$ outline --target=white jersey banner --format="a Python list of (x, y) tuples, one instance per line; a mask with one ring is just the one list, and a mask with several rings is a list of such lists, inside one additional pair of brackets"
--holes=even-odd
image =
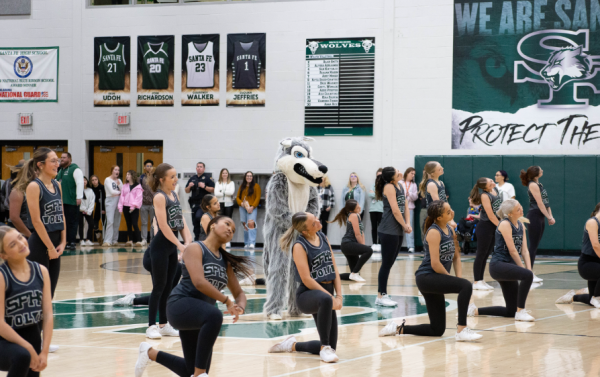
[(23, 48), (0, 48), (0, 102), (58, 102), (58, 81), (59, 47), (25, 47)]

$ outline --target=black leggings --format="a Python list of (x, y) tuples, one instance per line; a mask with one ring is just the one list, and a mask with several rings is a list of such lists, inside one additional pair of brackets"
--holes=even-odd
[(321, 231), (326, 235), (327, 235), (328, 223), (328, 218), (329, 220), (331, 209), (330, 211), (326, 211), (325, 208), (322, 208), (319, 219), (321, 223), (322, 227), (322, 229)]
[(479, 315), (507, 317), (514, 317), (518, 307), (524, 309), (526, 301), (533, 279), (533, 273), (525, 268), (517, 266), (516, 264), (497, 261), (490, 264), (490, 275), (500, 284), (505, 302), (506, 307), (499, 306), (478, 308)]
[(591, 306), (590, 300), (594, 297), (600, 296), (600, 284), (596, 284), (600, 278), (600, 258), (589, 256), (585, 254), (582, 254), (579, 259), (578, 264), (578, 270), (581, 277), (588, 281), (589, 294), (575, 295), (573, 301), (583, 303)]
[(223, 313), (214, 305), (200, 299), (190, 297), (170, 298), (167, 310), (167, 315), (170, 323), (179, 331), (184, 358), (165, 352), (159, 351), (156, 358), (157, 362), (166, 367), (179, 376), (188, 377), (194, 374), (195, 368), (204, 369), (209, 372), (214, 344), (220, 332), (223, 320)]
[(392, 235), (379, 233), (379, 237), (381, 244), (381, 253), (382, 263), (380, 267), (378, 278), (378, 293), (387, 294), (387, 288), (388, 278), (392, 267), (397, 257), (401, 247), (403, 238), (403, 235)]
[(371, 225), (372, 240), (373, 244), (379, 244), (378, 239), (378, 232), (377, 230), (382, 218), (383, 213), (381, 212), (369, 212), (370, 215)]
[[(301, 284), (296, 293), (298, 307), (302, 313), (308, 314), (312, 314), (316, 324), (320, 340), (318, 341), (296, 342), (296, 352), (306, 352), (317, 355), (320, 354), (321, 346), (329, 346), (335, 350), (338, 338), (338, 325), (336, 311), (332, 309), (333, 303), (331, 296), (319, 290), (311, 290)], [(333, 283), (321, 285), (326, 291), (333, 295), (334, 291)]]
[[(150, 295), (143, 296), (134, 298), (133, 303), (134, 306), (149, 306)], [(150, 255), (149, 248), (147, 248), (144, 254), (143, 259), (143, 265), (145, 269), (151, 273), (151, 259)], [(172, 289), (174, 289), (179, 282), (182, 274), (182, 270), (181, 263), (177, 263), (176, 273), (173, 280)]]
[[(48, 249), (34, 229), (31, 236), (28, 240), (28, 242), (30, 253), (27, 259), (38, 263), (48, 268), (51, 285), (51, 294), (54, 298), (54, 293), (59, 279), (61, 262), (61, 257), (50, 260), (48, 254)], [(48, 235), (53, 245), (56, 247), (61, 243), (61, 231), (55, 231), (53, 232), (49, 232)]]
[[(80, 242), (81, 241), (86, 240), (92, 241), (93, 239), (93, 217), (90, 215), (88, 215), (83, 212), (79, 212), (79, 232), (78, 230)], [(88, 226), (87, 235), (84, 239), (84, 221), (87, 223)]]
[(545, 228), (546, 218), (539, 209), (530, 209), (528, 212), (526, 217), (529, 219), (530, 223), (528, 227), (529, 248), (528, 248), (530, 256), (531, 263), (532, 269), (533, 267), (539, 245), (542, 239)]
[[(0, 363), (0, 371), (8, 372), (7, 377), (38, 377), (41, 373), (32, 371), (29, 367), (31, 360), (31, 356), (28, 350), (19, 345), (0, 338)], [(38, 324), (15, 330), (19, 336), (32, 345), (36, 352), (40, 354), (42, 344), (40, 326)]]
[(403, 333), (408, 334), (426, 336), (442, 336), (446, 328), (446, 307), (444, 294), (458, 293), (457, 303), (458, 307), (458, 326), (467, 326), (467, 312), (472, 292), (472, 283), (465, 279), (449, 275), (444, 275), (436, 273), (430, 273), (416, 276), (417, 287), (422, 294), (426, 302), (427, 312), (430, 319), (430, 324), (423, 324), (419, 325), (405, 326)]
[(220, 215), (226, 216), (230, 218), (232, 218), (234, 208), (233, 206), (225, 207), (224, 203), (222, 201), (220, 204)]
[(474, 281), (480, 281), (484, 280), (484, 274), (487, 261), (493, 250), (495, 245), (495, 232), (497, 228), (491, 221), (479, 221), (476, 227), (477, 247), (476, 255), (473, 267), (474, 273)]
[[(160, 229), (152, 240), (149, 248), (150, 252), (151, 266), (151, 274), (153, 286), (149, 301), (149, 326), (155, 325), (157, 310), (159, 315), (159, 324), (167, 324), (167, 300), (171, 292), (177, 267), (179, 263), (177, 257), (177, 247), (165, 237)], [(177, 238), (177, 231), (174, 233)]]
[[(364, 265), (370, 258), (373, 252), (372, 248), (368, 246), (361, 244), (357, 242), (345, 242), (341, 244), (341, 250), (348, 262), (349, 268), (352, 273), (359, 273), (361, 269)], [(349, 277), (350, 273), (341, 273), (340, 276), (341, 280), (350, 280)]]
[(139, 216), (139, 209), (135, 208), (133, 212), (130, 212), (130, 207), (124, 205), (123, 210), (123, 214), (125, 218), (126, 222), (128, 238), (128, 241), (131, 241), (135, 243), (139, 241), (138, 236), (140, 232), (138, 224)]

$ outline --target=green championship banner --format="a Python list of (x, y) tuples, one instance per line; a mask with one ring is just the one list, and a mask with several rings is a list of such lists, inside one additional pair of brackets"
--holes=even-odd
[(532, 0), (528, 1), (454, 2), (454, 14), (452, 149), (598, 149), (600, 145), (600, 77), (598, 73), (600, 66), (600, 0)]
[(0, 102), (58, 102), (58, 81), (59, 47), (24, 47), (22, 48), (0, 48)]

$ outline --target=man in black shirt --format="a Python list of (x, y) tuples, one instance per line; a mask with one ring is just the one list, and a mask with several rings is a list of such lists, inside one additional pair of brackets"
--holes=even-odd
[(200, 222), (203, 212), (200, 206), (202, 200), (205, 195), (214, 193), (214, 179), (205, 173), (205, 164), (202, 162), (197, 162), (196, 169), (197, 175), (190, 178), (186, 185), (185, 190), (186, 194), (192, 192), (188, 200), (192, 213), (192, 218), (194, 234), (196, 242), (199, 238), (200, 232)]

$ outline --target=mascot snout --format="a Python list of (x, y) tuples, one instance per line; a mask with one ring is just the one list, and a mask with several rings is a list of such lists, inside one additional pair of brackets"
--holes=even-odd
[(293, 170), (300, 176), (306, 179), (312, 183), (317, 185), (322, 183), (323, 179), (323, 176), (327, 173), (328, 169), (327, 167), (318, 161), (310, 159), (306, 159), (303, 163), (297, 162), (299, 163), (294, 164)]

